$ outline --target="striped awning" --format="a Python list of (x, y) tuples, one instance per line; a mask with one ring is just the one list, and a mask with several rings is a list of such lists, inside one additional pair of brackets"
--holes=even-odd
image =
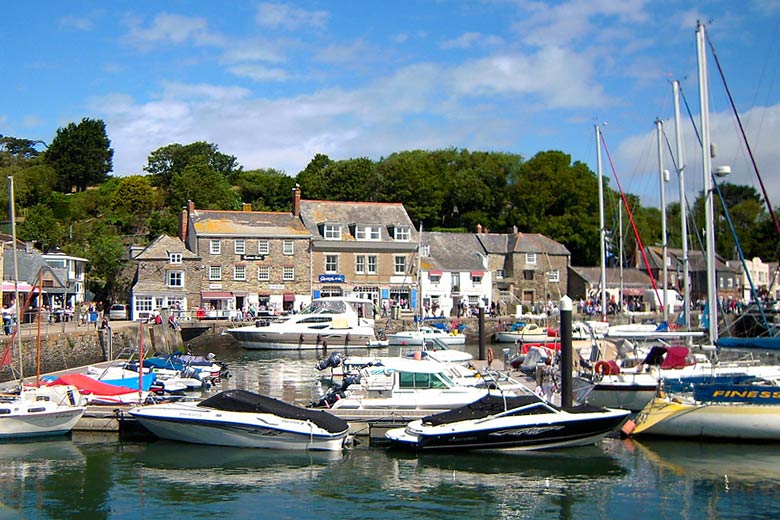
[(231, 292), (202, 292), (202, 298), (205, 299), (219, 300), (232, 299), (233, 295)]

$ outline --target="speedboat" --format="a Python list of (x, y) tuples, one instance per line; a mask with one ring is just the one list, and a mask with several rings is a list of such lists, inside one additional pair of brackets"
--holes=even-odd
[(629, 411), (599, 408), (583, 405), (566, 408), (557, 407), (529, 391), (523, 395), (514, 396), (488, 395), (465, 406), (412, 421), (404, 428), (389, 429), (384, 437), (395, 445), (420, 450), (533, 450), (570, 447), (594, 444), (622, 423)]
[(404, 331), (389, 334), (385, 335), (389, 346), (420, 346), (424, 345), (426, 341), (435, 340), (449, 346), (456, 345), (465, 345), (466, 341), (466, 335), (459, 333), (456, 328), (452, 333), (438, 328), (424, 326), (414, 330)]
[(502, 343), (533, 343), (546, 342), (558, 336), (557, 331), (549, 327), (545, 327), (534, 323), (525, 324), (520, 322), (515, 324), (507, 331), (497, 331), (494, 336), (495, 342)]
[(199, 402), (184, 401), (131, 408), (129, 413), (156, 436), (165, 439), (200, 444), (240, 447), (286, 449), (321, 450), (342, 450), (350, 427), (347, 422), (324, 411), (313, 410), (286, 403), (273, 398), (242, 390), (227, 390)]
[(334, 347), (371, 346), (375, 340), (374, 319), (367, 316), (373, 316), (373, 304), (371, 300), (352, 297), (324, 297), (313, 300), (311, 304), (297, 314), (293, 314), (280, 321), (274, 321), (264, 324), (258, 320), (255, 325), (228, 329), (224, 331), (238, 341), (244, 348), (266, 350), (292, 350), (317, 349), (323, 346)]
[(82, 416), (85, 410), (83, 398), (75, 387), (70, 386), (40, 387), (23, 387), (19, 393), (0, 395), (0, 439), (23, 439), (33, 437), (64, 434), (70, 432)]

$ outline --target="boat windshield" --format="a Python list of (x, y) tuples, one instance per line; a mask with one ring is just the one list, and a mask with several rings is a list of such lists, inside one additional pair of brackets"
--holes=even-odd
[(328, 314), (341, 314), (346, 312), (346, 305), (344, 301), (334, 300), (314, 300), (311, 304), (301, 311), (301, 314), (317, 314), (321, 313)]

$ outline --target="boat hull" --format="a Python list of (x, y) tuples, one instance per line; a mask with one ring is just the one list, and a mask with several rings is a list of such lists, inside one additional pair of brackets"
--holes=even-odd
[[(0, 439), (19, 439), (33, 437), (55, 435), (63, 435), (71, 431), (84, 413), (84, 407), (77, 408), (55, 409), (41, 412), (3, 415), (0, 419)], [(0, 405), (1, 410), (6, 405)]]
[(232, 412), (198, 407), (193, 404), (182, 403), (176, 404), (134, 408), (130, 412), (143, 426), (162, 439), (199, 444), (238, 447), (293, 450), (324, 450), (328, 451), (341, 450), (349, 429), (336, 433), (330, 433), (305, 421), (284, 418), (264, 413)]
[(236, 329), (230, 329), (225, 331), (240, 343), (242, 347), (252, 350), (316, 350), (325, 346), (333, 348), (342, 347), (370, 347), (375, 339), (373, 328), (363, 329), (329, 330), (301, 332), (290, 332), (269, 330), (262, 327), (245, 327)]
[(581, 446), (595, 443), (617, 427), (627, 415), (628, 411), (616, 410), (605, 410), (599, 412), (556, 415), (552, 419), (543, 415), (528, 417), (506, 417), (487, 420), (470, 421), (434, 426), (424, 426), (421, 421), (414, 421), (405, 428), (389, 430), (386, 435), (387, 439), (397, 445), (423, 450), (511, 450), (518, 451), (537, 450)]

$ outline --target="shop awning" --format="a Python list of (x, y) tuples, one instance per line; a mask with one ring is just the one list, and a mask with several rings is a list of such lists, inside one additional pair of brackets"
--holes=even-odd
[(431, 270), (427, 273), (429, 273), (429, 276), (442, 276), (443, 272), (444, 271), (438, 270)]
[(231, 292), (202, 292), (202, 298), (205, 299), (220, 300), (232, 299), (233, 296)]
[(295, 293), (284, 293), (283, 296), (283, 302), (294, 302), (295, 300)]
[(484, 271), (471, 271), (471, 273), (470, 273), (472, 277), (480, 277), (484, 276)]
[[(13, 292), (15, 289), (15, 283), (12, 281), (2, 281), (2, 292)], [(31, 291), (33, 287), (29, 283), (25, 282), (18, 282), (18, 291), (23, 292), (27, 292)]]
[(622, 291), (624, 296), (641, 296), (643, 293), (642, 289), (634, 288), (624, 288)]

